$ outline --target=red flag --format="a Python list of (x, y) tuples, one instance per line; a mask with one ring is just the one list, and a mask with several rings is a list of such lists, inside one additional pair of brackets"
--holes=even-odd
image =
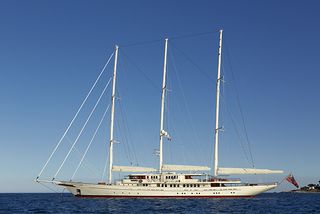
[(294, 185), (295, 187), (299, 188), (299, 185), (295, 179), (292, 174), (289, 174), (285, 179), (290, 183)]

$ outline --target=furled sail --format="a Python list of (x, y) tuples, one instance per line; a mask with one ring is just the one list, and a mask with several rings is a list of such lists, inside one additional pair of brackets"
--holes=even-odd
[(276, 170), (264, 169), (246, 168), (218, 168), (218, 174), (221, 175), (241, 174), (272, 174), (283, 173), (283, 171), (281, 170)]
[(145, 167), (131, 166), (112, 166), (112, 171), (117, 172), (156, 172), (157, 170), (157, 169)]
[(198, 166), (182, 165), (162, 165), (162, 170), (165, 171), (209, 171), (210, 169), (209, 167), (205, 166)]

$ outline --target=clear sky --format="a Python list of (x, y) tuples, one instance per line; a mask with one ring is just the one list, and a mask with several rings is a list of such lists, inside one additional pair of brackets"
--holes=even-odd
[[(250, 157), (247, 143), (241, 144), (232, 123), (232, 114), (242, 134), (241, 118), (236, 103), (235, 88), (239, 95), (255, 166), (259, 168), (282, 169), (287, 173), (292, 172), (303, 186), (320, 178), (319, 167), (320, 75), (319, 70), (320, 26), (319, 1), (120, 1), (5, 1), (0, 2), (0, 75), (0, 192), (42, 192), (48, 190), (33, 182), (113, 50), (115, 43), (120, 45), (118, 81), (118, 96), (116, 112), (116, 139), (121, 142), (115, 145), (115, 163), (158, 167), (158, 159), (153, 153), (158, 147), (159, 122), (164, 38), (169, 36), (168, 79), (169, 94), (166, 126), (173, 138), (173, 142), (165, 142), (165, 162), (175, 164), (199, 164), (212, 165), (215, 86), (217, 55), (218, 29), (224, 28), (223, 70), (225, 77), (223, 106), (230, 105), (229, 109), (222, 107), (222, 122), (225, 130), (222, 134), (220, 148), (220, 162), (222, 166), (237, 167), (249, 167), (246, 156)], [(96, 181), (101, 179), (107, 153), (110, 113), (106, 118), (88, 153), (85, 163), (74, 179)], [(83, 151), (110, 100), (110, 86), (79, 143), (59, 175), (60, 179), (69, 179), (79, 159), (78, 151)], [(68, 136), (69, 141), (74, 140), (96, 98), (102, 90), (112, 72), (113, 61), (107, 68), (93, 95)], [(52, 177), (71, 144), (65, 139), (61, 148), (44, 173), (43, 178)], [(284, 176), (257, 176), (255, 181), (281, 181)], [(200, 32), (212, 32), (203, 35), (175, 38), (182, 35), (195, 34)], [(293, 188), (286, 184), (281, 184), (279, 190)]]

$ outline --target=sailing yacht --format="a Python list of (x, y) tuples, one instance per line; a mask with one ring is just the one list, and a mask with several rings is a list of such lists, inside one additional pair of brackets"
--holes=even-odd
[[(117, 72), (118, 46), (115, 47), (112, 86), (111, 119), (110, 129), (109, 160), (109, 175), (107, 183), (86, 183), (80, 182), (51, 180), (53, 181), (40, 180), (39, 178), (48, 161), (36, 179), (37, 182), (50, 182), (65, 188), (77, 197), (108, 197), (112, 198), (119, 197), (163, 197), (168, 198), (189, 197), (202, 198), (245, 197), (251, 197), (277, 187), (278, 183), (244, 183), (239, 179), (226, 179), (223, 175), (248, 174), (261, 174), (284, 173), (280, 170), (276, 170), (249, 168), (227, 168), (219, 167), (218, 156), (219, 134), (219, 112), (220, 100), (221, 66), (222, 43), (223, 30), (220, 30), (218, 57), (218, 63), (216, 89), (216, 111), (214, 141), (214, 156), (213, 175), (199, 173), (206, 171), (210, 171), (210, 167), (204, 166), (182, 165), (169, 165), (164, 163), (163, 156), (163, 140), (170, 137), (164, 126), (165, 103), (166, 89), (168, 39), (165, 39), (162, 90), (161, 102), (159, 156), (159, 169), (145, 167), (131, 166), (117, 166), (113, 164), (114, 124), (116, 82)], [(112, 177), (112, 172), (128, 172), (133, 173), (128, 175), (119, 181), (113, 182)]]

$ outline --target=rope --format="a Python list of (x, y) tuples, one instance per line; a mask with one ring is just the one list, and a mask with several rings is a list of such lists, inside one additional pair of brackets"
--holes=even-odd
[(44, 183), (37, 181), (36, 182), (48, 189), (56, 193), (60, 193), (59, 192), (52, 188), (47, 185), (44, 184)]
[(150, 40), (146, 41), (137, 42), (133, 43), (129, 43), (127, 44), (121, 45), (123, 51), (123, 48), (131, 47), (136, 46), (146, 45), (147, 44), (151, 44), (163, 41), (162, 37), (161, 39)]
[(212, 31), (203, 32), (190, 34), (185, 34), (183, 35), (170, 37), (170, 41), (178, 39), (188, 38), (193, 37), (197, 37), (206, 35), (213, 34), (218, 32), (217, 28), (216, 30)]
[[(167, 151), (169, 151), (169, 160), (172, 164), (173, 160), (173, 144), (172, 142), (176, 142), (175, 139), (171, 138), (174, 136), (172, 134), (176, 135), (176, 132), (174, 132), (174, 125), (173, 120), (171, 116), (172, 97), (172, 93), (168, 93), (172, 91), (172, 82), (170, 78), (169, 79), (170, 69), (168, 65), (167, 72), (167, 78), (165, 94), (165, 105), (164, 124), (165, 130), (169, 132), (171, 142), (165, 145), (167, 145)], [(164, 138), (165, 141), (168, 142), (168, 138)], [(172, 130), (172, 133), (169, 131)]]
[(109, 104), (106, 109), (102, 117), (102, 118), (99, 123), (89, 143), (79, 163), (70, 180), (73, 180), (74, 177), (81, 165), (93, 141), (102, 123), (108, 110), (109, 110), (110, 104)]
[(208, 73), (202, 70), (204, 69), (201, 69), (199, 65), (194, 62), (188, 55), (181, 50), (175, 45), (172, 42), (170, 43), (173, 48), (174, 48), (183, 56), (201, 73), (209, 80), (211, 81), (209, 82), (216, 82), (216, 80), (208, 74), (206, 74)]
[[(225, 109), (227, 113), (230, 117), (232, 124), (233, 125), (237, 135), (239, 137), (240, 141), (240, 145), (243, 151), (244, 151), (244, 155), (249, 164), (250, 164), (250, 160), (248, 156), (247, 157), (247, 153), (245, 147), (243, 143), (243, 138), (241, 136), (239, 129), (238, 129), (234, 119), (234, 117), (230, 110), (226, 107), (225, 108)], [(223, 102), (226, 103), (225, 98), (221, 92), (221, 97)], [(228, 105), (223, 105), (226, 106)]]
[[(127, 124), (124, 121), (125, 117), (122, 110), (122, 99), (119, 98), (119, 109), (120, 109), (118, 117), (116, 117), (115, 121), (116, 127), (118, 131), (116, 131), (117, 137), (118, 138), (120, 139), (120, 142), (122, 142), (123, 147), (121, 146), (122, 150), (123, 149), (128, 161), (132, 166), (133, 161), (132, 154), (131, 156), (130, 150), (128, 137), (128, 133), (125, 125)], [(125, 65), (120, 59), (119, 68), (120, 69), (121, 67), (123, 71), (126, 71)], [(116, 89), (116, 94), (118, 94), (118, 97), (122, 97), (118, 89)], [(129, 90), (127, 87), (126, 90)]]
[(129, 62), (144, 76), (157, 91), (159, 88), (159, 87), (145, 72), (132, 60), (131, 59), (122, 49), (122, 53)]
[[(197, 37), (212, 34), (217, 33), (218, 30), (213, 30), (215, 31), (210, 31), (197, 33), (191, 34), (185, 34), (183, 35), (170, 37), (170, 41), (175, 40), (193, 37)], [(175, 48), (189, 61), (203, 74), (211, 81), (215, 81), (215, 79), (214, 79), (200, 68), (190, 57), (178, 48), (171, 42), (170, 44)], [(131, 62), (137, 70), (141, 72), (146, 79), (149, 80), (152, 85), (157, 89), (159, 88), (146, 74), (143, 70), (139, 68), (139, 66), (132, 61), (130, 59), (128, 56), (122, 49), (122, 52), (129, 62)], [(141, 45), (156, 43), (161, 41), (164, 39), (155, 39), (157, 40), (152, 40), (141, 42), (134, 43), (123, 45), (122, 44), (122, 48), (125, 47), (129, 47)]]
[[(125, 133), (124, 134), (124, 143), (126, 144), (128, 151), (128, 152), (130, 159), (129, 161), (133, 162), (134, 161), (135, 161), (137, 165), (138, 161), (136, 153), (134, 147), (130, 142), (131, 142), (130, 139), (132, 139), (130, 130), (128, 124), (127, 116), (125, 109), (122, 104), (122, 102), (120, 102), (119, 107), (120, 105), (120, 109), (121, 121), (123, 125), (123, 129)], [(134, 157), (131, 156), (131, 149), (133, 154)], [(121, 94), (119, 93), (118, 93), (119, 95)], [(129, 137), (129, 141), (128, 139)]]
[(286, 177), (288, 176), (284, 177), (281, 181), (280, 183), (279, 181), (279, 187), (283, 182), (285, 179), (286, 181)]
[(121, 124), (120, 125), (120, 120), (115, 120), (115, 124), (117, 129), (116, 133), (117, 133), (121, 133), (119, 135), (117, 134), (117, 138), (121, 140), (120, 141), (124, 146), (120, 148), (123, 148), (125, 154), (128, 161), (131, 162), (132, 158), (131, 160), (131, 156), (130, 156), (128, 147), (123, 137), (124, 134), (125, 136), (125, 133), (122, 134), (122, 133), (119, 132), (122, 130), (123, 130)]
[(78, 140), (80, 137), (83, 131), (91, 117), (97, 106), (110, 83), (112, 78), (110, 78), (107, 84), (103, 90), (100, 96), (95, 104), (95, 105), (89, 115), (83, 126), (80, 131), (77, 137), (69, 151), (63, 161), (59, 168), (55, 174), (53, 178), (53, 181), (55, 178), (58, 174), (63, 166), (65, 162), (69, 156), (74, 147), (78, 141)]
[[(86, 160), (85, 164), (87, 165), (89, 170), (90, 170), (92, 174), (98, 175), (98, 173), (96, 172), (100, 171), (96, 168), (94, 164), (93, 164), (87, 160)], [(83, 155), (82, 154), (76, 146), (75, 145), (74, 149), (77, 153), (79, 158)], [(73, 142), (70, 140), (68, 136), (66, 136), (66, 138), (68, 141), (70, 145), (71, 146)]]
[(104, 170), (103, 168), (103, 173), (101, 179), (102, 182), (105, 176), (106, 171), (108, 163), (109, 160), (107, 156), (105, 157), (107, 157), (105, 163)]
[[(235, 83), (235, 75), (233, 71), (232, 64), (231, 66), (231, 61), (227, 61), (229, 62), (229, 66), (230, 68), (232, 81), (234, 82), (234, 92), (235, 90), (237, 104), (240, 112), (242, 122), (245, 134), (246, 139), (248, 144), (248, 148), (252, 163), (254, 169), (255, 166), (253, 157), (251, 149), (251, 144), (248, 136), (247, 129), (245, 123), (244, 114), (241, 106), (239, 93), (237, 89), (237, 85)], [(226, 52), (229, 59), (231, 59), (229, 52), (229, 49), (227, 44), (226, 47), (227, 51)]]
[(46, 168), (52, 157), (60, 145), (62, 141), (72, 125), (74, 121), (78, 115), (89, 96), (99, 80), (101, 76), (104, 72), (111, 59), (114, 54), (115, 53), (112, 53), (109, 58), (108, 60), (105, 64), (98, 77), (95, 81), (93, 85), (83, 101), (78, 110), (71, 121), (64, 133), (60, 139), (58, 143), (51, 154), (41, 170), (36, 179), (37, 181), (39, 177), (40, 177), (44, 170)]
[[(206, 35), (213, 34), (218, 32), (218, 29), (212, 31), (200, 32), (191, 34), (187, 34), (179, 35), (170, 37), (169, 36), (170, 40), (184, 39), (184, 38), (197, 37)], [(149, 44), (153, 44), (155, 43), (162, 42), (163, 40), (163, 38), (158, 39), (150, 40), (149, 40), (137, 42), (125, 44), (120, 46), (123, 48), (138, 46)]]
[[(170, 55), (169, 53), (172, 62), (174, 73), (176, 74), (178, 85), (182, 95), (183, 99), (183, 100), (187, 114), (188, 118), (190, 121), (190, 122), (194, 137), (195, 137), (195, 142), (196, 142), (200, 139), (198, 134), (194, 125), (194, 122), (192, 118), (190, 109), (187, 102), (186, 96), (183, 89), (181, 81), (179, 74), (174, 58), (173, 53), (171, 53)], [(198, 148), (200, 147), (195, 147)]]

